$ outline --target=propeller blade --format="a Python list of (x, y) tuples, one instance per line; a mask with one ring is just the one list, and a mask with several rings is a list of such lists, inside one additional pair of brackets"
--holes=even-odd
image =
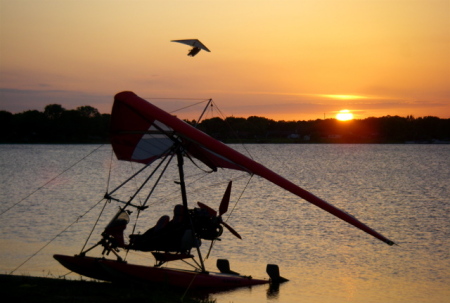
[(210, 207), (205, 204), (201, 202), (196, 203), (198, 204), (200, 208), (205, 209), (206, 209), (211, 216), (216, 217), (217, 215), (217, 211), (216, 211)]
[(220, 205), (219, 210), (219, 216), (227, 212), (230, 199), (231, 191), (232, 181), (230, 181), (225, 192)]
[(237, 237), (237, 238), (242, 239), (242, 238), (231, 226), (226, 223), (222, 221), (221, 224), (227, 228), (231, 233)]

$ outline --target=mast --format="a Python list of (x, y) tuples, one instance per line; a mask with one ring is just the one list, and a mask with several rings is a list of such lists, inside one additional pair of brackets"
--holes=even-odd
[(180, 180), (180, 184), (182, 197), (182, 200), (185, 211), (187, 211), (188, 207), (187, 196), (184, 178), (184, 171), (183, 167), (184, 165), (184, 161), (181, 149), (181, 147), (178, 147), (176, 153), (177, 154), (178, 168)]
[[(190, 224), (195, 237), (197, 238), (191, 216), (189, 215), (188, 208), (187, 196), (184, 177), (184, 162), (181, 145), (180, 144), (176, 151), (178, 164), (178, 168), (180, 180), (180, 184), (183, 204), (185, 213), (189, 219)], [(202, 272), (206, 271), (201, 252), (199, 245), (199, 241), (195, 241), (195, 247), (196, 247), (200, 262)]]
[(196, 122), (195, 124), (195, 128), (197, 128), (199, 123), (200, 123), (203, 116), (208, 108), (212, 102), (212, 99), (209, 99), (206, 106), (205, 107), (199, 118)]

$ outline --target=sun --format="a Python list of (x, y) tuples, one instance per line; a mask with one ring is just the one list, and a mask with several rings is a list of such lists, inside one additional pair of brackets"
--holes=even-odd
[(336, 114), (336, 119), (340, 121), (345, 121), (352, 120), (353, 118), (353, 114), (348, 110), (341, 110), (340, 112)]

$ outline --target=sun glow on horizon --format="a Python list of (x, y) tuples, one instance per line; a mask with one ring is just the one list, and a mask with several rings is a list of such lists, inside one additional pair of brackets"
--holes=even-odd
[(354, 118), (352, 112), (351, 114), (349, 110), (341, 110), (340, 112), (336, 114), (336, 119), (340, 121), (348, 121), (353, 119)]
[(358, 95), (320, 95), (320, 96), (334, 99), (347, 100), (365, 99), (367, 99), (367, 97)]

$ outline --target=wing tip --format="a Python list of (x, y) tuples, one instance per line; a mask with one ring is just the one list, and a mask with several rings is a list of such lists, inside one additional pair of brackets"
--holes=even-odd
[(390, 246), (398, 245), (396, 243), (388, 239), (384, 240), (384, 242)]

